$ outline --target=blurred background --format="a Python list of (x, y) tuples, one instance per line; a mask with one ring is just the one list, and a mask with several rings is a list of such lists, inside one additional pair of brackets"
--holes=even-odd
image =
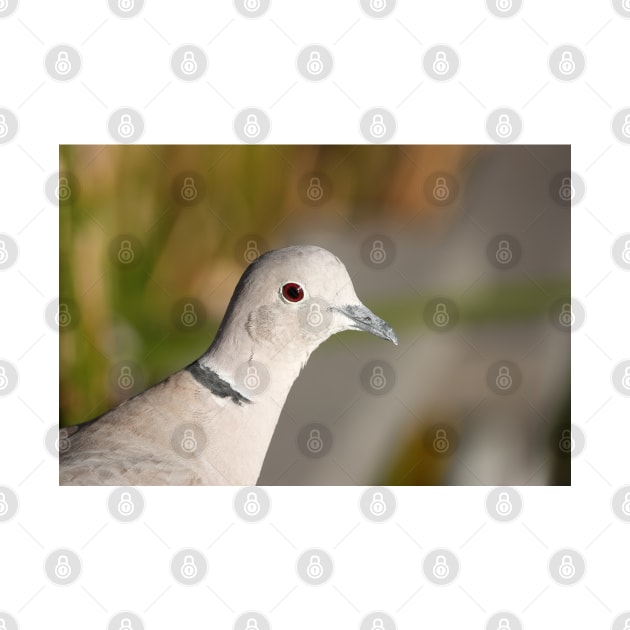
[(328, 340), (315, 352), (293, 388), (281, 416), (259, 480), (259, 485), (527, 485), (570, 485), (570, 332), (577, 316), (570, 299), (570, 248), (571, 164), (568, 146), (60, 146), (60, 174), (56, 194), (60, 205), (60, 425), (67, 426), (87, 421), (191, 362), (209, 347), (241, 272), (260, 252), (293, 244), (315, 244), (331, 250), (345, 263), (361, 301), (392, 325), (400, 337), (398, 347), (364, 333), (344, 332)]

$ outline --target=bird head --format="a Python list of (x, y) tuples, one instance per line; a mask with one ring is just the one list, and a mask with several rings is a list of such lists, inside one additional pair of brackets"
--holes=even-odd
[(252, 341), (266, 345), (270, 344), (279, 350), (292, 348), (301, 353), (310, 352), (335, 333), (347, 330), (358, 330), (367, 332), (398, 344), (397, 337), (391, 326), (365, 306), (356, 295), (351, 278), (342, 262), (331, 252), (317, 246), (293, 246), (267, 252), (251, 263), (239, 281), (224, 321), (233, 317), (235, 312), (244, 313), (245, 319), (244, 324)]

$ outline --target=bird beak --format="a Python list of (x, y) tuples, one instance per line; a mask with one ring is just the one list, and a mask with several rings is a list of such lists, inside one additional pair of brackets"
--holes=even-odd
[(391, 341), (396, 345), (398, 345), (397, 335), (389, 324), (377, 316), (365, 306), (363, 304), (353, 305), (338, 306), (334, 309), (346, 316), (352, 321), (350, 328), (366, 331), (374, 335)]

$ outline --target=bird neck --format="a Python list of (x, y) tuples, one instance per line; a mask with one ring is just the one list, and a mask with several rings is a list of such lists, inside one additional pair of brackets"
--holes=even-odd
[[(252, 329), (251, 318), (235, 317), (233, 313), (228, 324), (222, 323), (212, 344), (204, 355), (199, 359), (199, 363), (214, 370), (238, 392), (253, 401), (271, 396), (279, 405), (283, 404), (295, 380), (311, 354), (319, 343), (310, 346), (302, 341), (296, 344), (288, 340), (258, 335)], [(254, 386), (258, 380), (258, 387)]]
[[(215, 340), (206, 353), (196, 362), (200, 370), (213, 371), (224, 384), (219, 386), (229, 394), (224, 396), (213, 391), (210, 383), (204, 386), (210, 396), (225, 406), (233, 406), (233, 413), (229, 415), (230, 427), (220, 426), (210, 417), (207, 429), (211, 435), (215, 453), (225, 454), (221, 466), (230, 482), (242, 485), (255, 485), (257, 481), (276, 426), (288, 394), (310, 353), (305, 351), (299, 357), (293, 352), (287, 353), (267, 344), (254, 342), (248, 338), (229, 334), (229, 330), (225, 330)], [(203, 385), (198, 374), (196, 380)]]

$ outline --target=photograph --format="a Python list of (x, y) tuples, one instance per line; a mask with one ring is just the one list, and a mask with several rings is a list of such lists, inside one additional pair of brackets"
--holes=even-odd
[(576, 317), (570, 297), (570, 246), (571, 156), (569, 146), (345, 146), (66, 146), (60, 147), (60, 485), (570, 485), (570, 331)]
[(630, 630), (628, 587), (630, 507), (630, 336), (630, 214), (627, 207), (630, 163), (630, 95), (628, 83), (630, 0), (583, 3), (506, 0), (300, 2), (263, 0), (167, 3), (148, 0), (0, 0), (0, 331), (0, 629), (195, 630), (555, 630), (560, 627)]

